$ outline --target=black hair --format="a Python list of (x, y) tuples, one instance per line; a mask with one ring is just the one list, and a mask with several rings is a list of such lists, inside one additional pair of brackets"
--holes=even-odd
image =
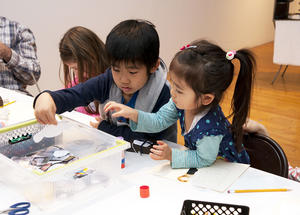
[(160, 47), (159, 37), (154, 25), (150, 22), (145, 20), (125, 20), (120, 23), (111, 30), (106, 39), (106, 49), (110, 59), (112, 66), (121, 62), (130, 63), (140, 63), (145, 65), (148, 72), (155, 66), (159, 57), (159, 45)]
[[(203, 94), (213, 94), (215, 97), (209, 106), (213, 108), (217, 106), (221, 100), (224, 92), (230, 85), (233, 79), (234, 73), (234, 66), (231, 60), (226, 59), (226, 52), (220, 48), (220, 47), (205, 40), (198, 40), (191, 43), (190, 47), (178, 52), (173, 59), (170, 65), (170, 71), (180, 78), (183, 78), (188, 85), (192, 88), (198, 98)], [(245, 122), (249, 114), (252, 85), (254, 75), (254, 71), (256, 64), (254, 56), (248, 49), (242, 49), (237, 51), (233, 57), (240, 60), (240, 70), (237, 79), (231, 104), (232, 112), (229, 117), (233, 116), (231, 130), (238, 151), (240, 151), (242, 142), (243, 132), (242, 127)], [(199, 112), (208, 106), (199, 107)]]

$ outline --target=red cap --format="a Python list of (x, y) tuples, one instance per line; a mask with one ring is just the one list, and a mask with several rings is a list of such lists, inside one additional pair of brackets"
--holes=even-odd
[(149, 196), (149, 186), (145, 185), (141, 186), (140, 187), (140, 197), (143, 198), (148, 198)]

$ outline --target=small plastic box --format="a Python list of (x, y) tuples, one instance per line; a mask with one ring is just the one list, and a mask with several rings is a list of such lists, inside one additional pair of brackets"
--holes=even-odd
[[(5, 184), (23, 193), (28, 200), (43, 209), (54, 203), (60, 202), (73, 196), (89, 189), (104, 188), (110, 185), (116, 177), (120, 175), (121, 171), (121, 155), (123, 151), (130, 147), (130, 143), (117, 138), (101, 131), (68, 119), (64, 117), (59, 123), (63, 128), (60, 134), (54, 137), (45, 137), (38, 143), (34, 142), (33, 137), (45, 127), (37, 123), (33, 120), (29, 122), (7, 128), (0, 129), (0, 181)], [(9, 140), (16, 143), (10, 145)]]
[(249, 215), (249, 207), (247, 206), (228, 204), (221, 203), (190, 200), (185, 200), (182, 208), (181, 215)]

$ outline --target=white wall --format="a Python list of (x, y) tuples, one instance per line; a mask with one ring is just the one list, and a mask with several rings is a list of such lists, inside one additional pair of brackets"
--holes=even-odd
[[(98, 0), (28, 0), (24, 1), (16, 0), (11, 0), (7, 1), (1, 1), (0, 14), (28, 26), (35, 34), (38, 50), (38, 55), (42, 69), (42, 75), (38, 83), (42, 89), (59, 89), (62, 85), (58, 76), (59, 66), (60, 62), (58, 48), (59, 41), (64, 33), (70, 28), (77, 25), (81, 25), (91, 29), (104, 41), (107, 35), (112, 28), (121, 21), (131, 18), (136, 18), (147, 19), (155, 24), (160, 37), (161, 45), (160, 55), (168, 64), (175, 53), (181, 46), (186, 44), (193, 40), (200, 38), (205, 38), (218, 43), (226, 50), (237, 49), (244, 47), (253, 47), (273, 40), (273, 25), (272, 21), (274, 0), (151, 0), (147, 1), (139, 0), (108, 0), (104, 1)], [(29, 90), (36, 95), (36, 87), (30, 87)]]

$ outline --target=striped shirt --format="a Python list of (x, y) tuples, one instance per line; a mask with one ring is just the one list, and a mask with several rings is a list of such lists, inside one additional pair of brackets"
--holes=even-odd
[(18, 90), (26, 92), (26, 86), (35, 84), (35, 80), (37, 81), (40, 77), (41, 71), (39, 61), (37, 60), (35, 39), (33, 34), (31, 30), (14, 21), (9, 20), (6, 18), (0, 16), (0, 42), (10, 48), (12, 52), (11, 59), (7, 62), (0, 58), (0, 87), (2, 87), (14, 90)]

